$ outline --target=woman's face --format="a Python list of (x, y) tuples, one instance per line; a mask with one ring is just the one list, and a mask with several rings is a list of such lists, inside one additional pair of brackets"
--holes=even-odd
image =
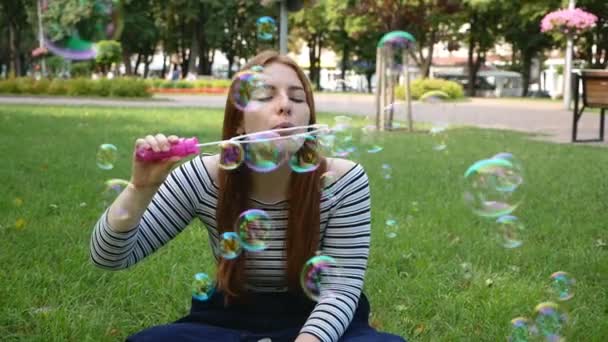
[(298, 77), (297, 73), (290, 67), (284, 64), (278, 62), (274, 62), (265, 66), (262, 72), (265, 80), (264, 85), (261, 89), (256, 90), (252, 100), (256, 102), (252, 110), (246, 110), (243, 114), (243, 119), (236, 133), (243, 134), (248, 134), (268, 130), (293, 126), (301, 126), (308, 125), (310, 121), (310, 109), (306, 100), (306, 93), (302, 83)]

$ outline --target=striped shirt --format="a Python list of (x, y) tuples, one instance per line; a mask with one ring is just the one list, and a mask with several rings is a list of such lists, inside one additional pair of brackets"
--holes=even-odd
[[(362, 166), (357, 164), (333, 183), (324, 188), (321, 195), (320, 212), (320, 250), (322, 254), (333, 257), (340, 267), (340, 272), (331, 279), (324, 279), (333, 294), (319, 300), (301, 331), (314, 335), (322, 341), (336, 341), (341, 337), (353, 318), (363, 285), (370, 244), (370, 195), (368, 178)], [(106, 211), (95, 225), (91, 240), (90, 251), (92, 262), (99, 267), (115, 270), (127, 268), (151, 254), (175, 237), (196, 217), (205, 225), (214, 256), (218, 262), (221, 256), (219, 249), (219, 234), (217, 230), (215, 216), (219, 188), (211, 178), (201, 158), (195, 158), (172, 171), (153, 198), (137, 227), (126, 232), (114, 232), (109, 226)], [(267, 241), (267, 248), (263, 251), (245, 254), (246, 262), (247, 288), (253, 291), (268, 292), (287, 291), (285, 249), (284, 245), (287, 225), (288, 201), (270, 204), (251, 199), (251, 206), (265, 211), (270, 217), (273, 230)]]

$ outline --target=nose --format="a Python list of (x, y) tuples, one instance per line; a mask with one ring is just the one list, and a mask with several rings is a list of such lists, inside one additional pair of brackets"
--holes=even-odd
[(285, 92), (281, 92), (278, 97), (278, 113), (282, 115), (291, 115), (292, 109), (292, 104), (288, 96)]

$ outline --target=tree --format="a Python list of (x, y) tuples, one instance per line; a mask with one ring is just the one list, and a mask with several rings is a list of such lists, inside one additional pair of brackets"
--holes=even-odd
[(4, 29), (0, 28), (0, 32), (4, 33), (6, 38), (3, 39), (5, 45), (0, 46), (0, 50), (8, 52), (0, 56), (7, 64), (7, 74), (12, 74), (16, 76), (20, 76), (24, 75), (26, 70), (25, 66), (26, 62), (30, 57), (29, 52), (32, 50), (35, 39), (34, 33), (28, 17), (30, 16), (32, 0), (0, 0), (0, 22), (4, 23)]
[(475, 86), (477, 82), (477, 74), (483, 64), (485, 64), (488, 51), (494, 47), (500, 36), (500, 22), (505, 13), (500, 0), (465, 0), (465, 9), (462, 13), (466, 19), (466, 31), (468, 46), (467, 75), (468, 74), (467, 92), (469, 96), (475, 96)]
[(506, 41), (512, 45), (514, 58), (512, 62), (515, 69), (521, 72), (523, 80), (523, 96), (527, 96), (529, 88), (531, 67), (533, 59), (541, 56), (543, 51), (553, 46), (554, 42), (548, 35), (540, 31), (540, 21), (549, 9), (559, 5), (560, 0), (539, 0), (532, 2), (523, 1), (504, 2), (505, 10), (514, 15), (503, 16), (502, 29)]
[(371, 25), (367, 29), (380, 31), (386, 33), (396, 30), (403, 30), (412, 33), (417, 41), (417, 52), (410, 52), (413, 59), (420, 69), (423, 76), (428, 76), (434, 53), (434, 45), (438, 42), (448, 39), (451, 31), (449, 23), (454, 14), (463, 9), (460, 1), (452, 0), (389, 0), (384, 1), (368, 0), (362, 0), (357, 4), (356, 16), (367, 16)]
[(122, 49), (120, 43), (116, 41), (112, 40), (102, 40), (97, 43), (97, 54), (95, 58), (96, 62), (101, 68), (102, 73), (106, 73), (110, 68), (113, 64), (117, 64), (121, 61), (122, 57)]
[[(594, 14), (598, 17), (598, 21), (596, 27), (583, 35), (581, 43), (582, 48), (579, 55), (587, 61), (587, 65), (591, 68), (597, 68), (601, 69), (608, 68), (608, 3), (604, 0), (579, 0), (576, 7), (580, 7)], [(593, 48), (595, 45), (595, 54)]]
[(329, 21), (327, 15), (327, 0), (320, 0), (308, 9), (291, 14), (289, 26), (292, 27), (291, 32), (295, 39), (301, 39), (305, 41), (309, 50), (309, 78), (313, 85), (320, 90), (320, 74), (321, 66), (320, 62), (321, 52), (326, 45), (329, 38)]
[[(157, 45), (160, 39), (160, 34), (159, 29), (155, 23), (155, 18), (153, 8), (153, 2), (150, 0), (132, 0), (124, 4), (124, 28), (120, 40), (122, 48), (122, 60), (125, 66), (125, 70), (127, 75), (133, 74), (133, 70), (137, 72), (139, 65), (143, 60), (144, 66), (143, 76), (147, 77), (150, 64), (155, 53)], [(137, 54), (135, 65), (133, 69), (131, 62), (131, 58), (133, 54)]]

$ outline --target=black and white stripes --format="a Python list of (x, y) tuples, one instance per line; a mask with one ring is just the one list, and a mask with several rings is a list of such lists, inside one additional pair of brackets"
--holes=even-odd
[[(328, 285), (334, 294), (319, 301), (302, 330), (316, 336), (323, 341), (338, 341), (352, 320), (363, 285), (370, 243), (370, 193), (367, 175), (360, 165), (356, 165), (334, 183), (323, 189), (321, 201), (321, 234), (320, 249), (324, 255), (333, 256), (341, 268), (339, 276), (334, 279), (327, 279)], [(215, 216), (218, 188), (211, 179), (201, 158), (196, 158), (174, 170), (160, 188), (144, 214), (138, 226), (127, 232), (121, 233), (114, 232), (108, 224), (106, 211), (95, 225), (91, 241), (91, 258), (94, 264), (100, 267), (115, 270), (127, 268), (151, 254), (175, 237), (195, 218), (199, 218), (207, 228), (210, 244), (216, 259), (220, 258), (218, 247), (219, 235), (216, 228)], [(247, 287), (252, 291), (267, 292), (287, 291), (285, 276), (285, 236), (287, 225), (288, 201), (270, 204), (252, 200), (251, 207), (265, 210), (272, 220), (273, 231), (267, 239), (268, 248), (260, 252), (246, 254)]]

